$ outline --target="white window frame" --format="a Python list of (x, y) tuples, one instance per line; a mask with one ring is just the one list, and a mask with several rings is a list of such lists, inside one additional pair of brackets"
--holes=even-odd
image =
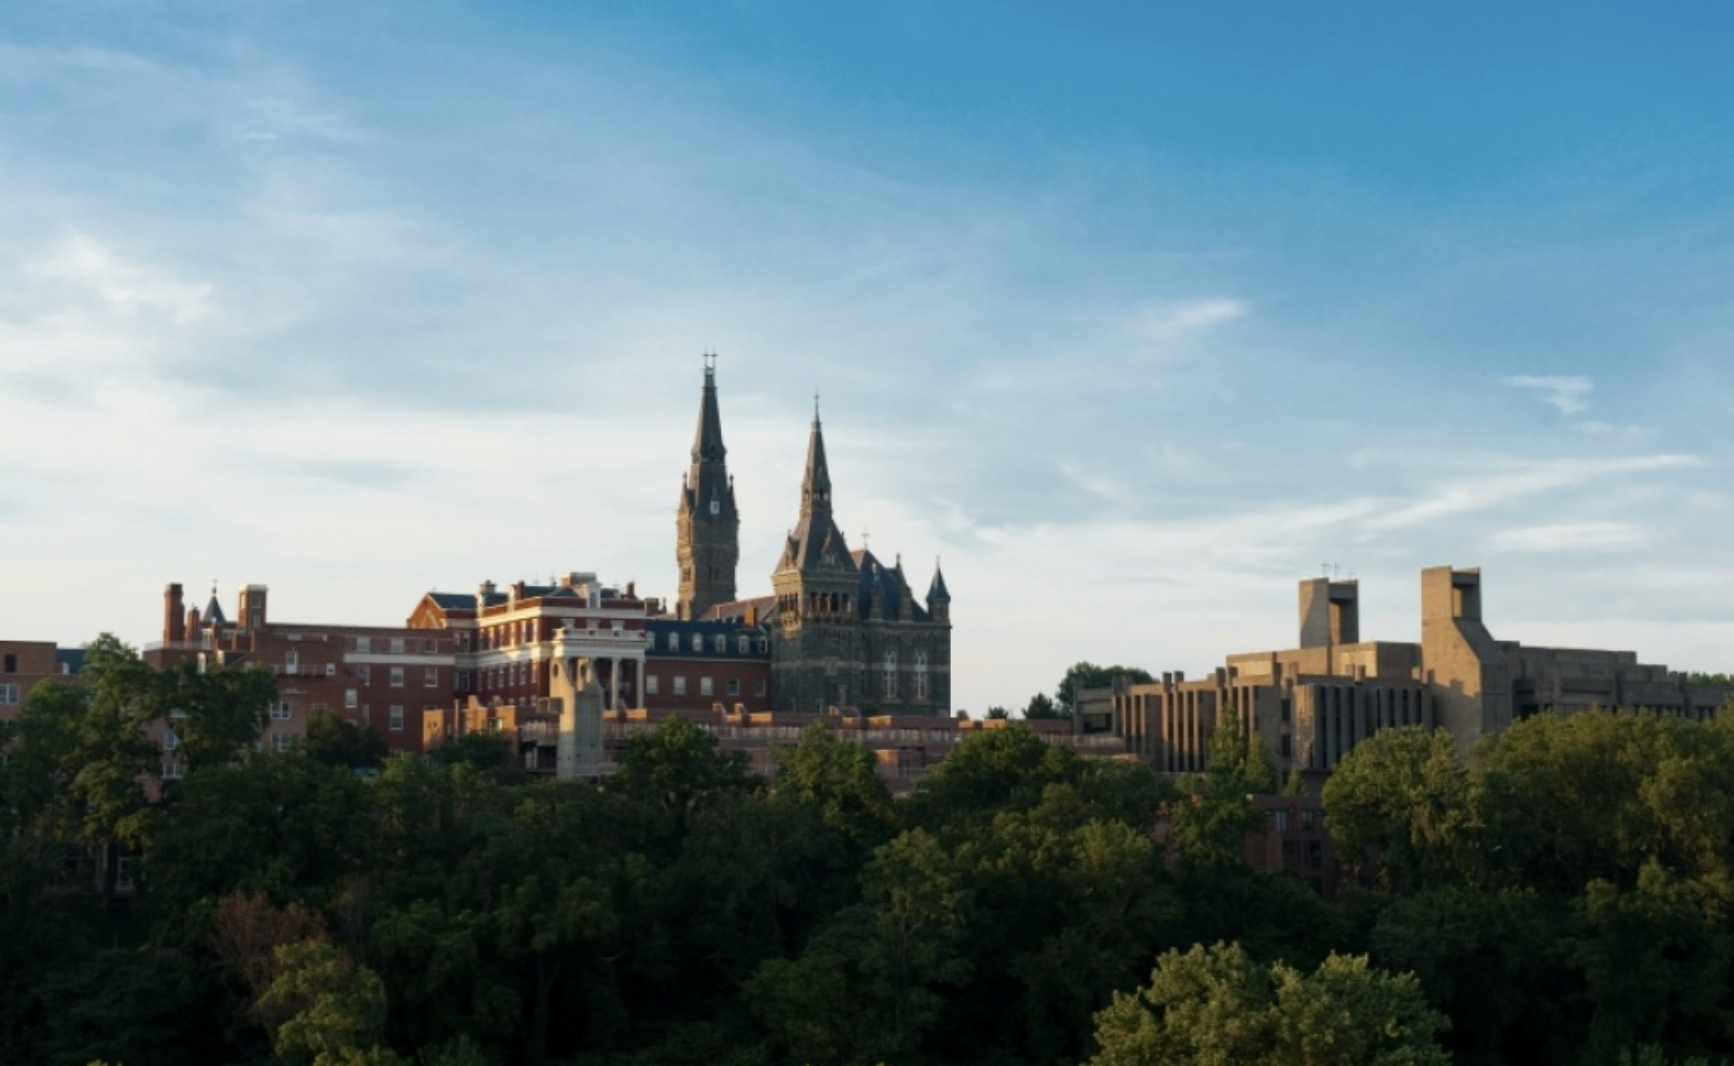
[(405, 730), (405, 713), (403, 705), (390, 705), (388, 712), (388, 730), (396, 732)]
[(405, 684), (405, 671), (403, 666), (392, 666), (390, 669), (390, 686), (394, 688), (402, 688)]

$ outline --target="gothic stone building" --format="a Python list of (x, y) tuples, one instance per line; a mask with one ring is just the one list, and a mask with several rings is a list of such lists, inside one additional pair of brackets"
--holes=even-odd
[(831, 707), (855, 707), (872, 714), (946, 715), (950, 707), (950, 595), (937, 565), (925, 599), (919, 601), (906, 581), (900, 558), (888, 567), (866, 549), (851, 550), (833, 517), (830, 480), (821, 424), (816, 410), (810, 432), (798, 523), (790, 533), (772, 578), (773, 597), (740, 602), (734, 599), (739, 520), (725, 458), (713, 364), (707, 363), (697, 433), (677, 515), (681, 619), (759, 619), (768, 628), (772, 676), (772, 705), (777, 711), (818, 713)]

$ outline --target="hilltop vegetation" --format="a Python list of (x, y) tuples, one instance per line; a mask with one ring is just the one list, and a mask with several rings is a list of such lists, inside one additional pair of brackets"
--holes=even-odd
[[(1441, 739), (1416, 730), (1384, 732), (1354, 751), (1324, 796), (1351, 854), (1379, 854), (1375, 886), (1326, 905), (1290, 876), (1257, 874), (1240, 861), (1246, 792), (1274, 786), (1258, 752), (1225, 733), (1206, 779), (1174, 785), (1131, 763), (1085, 760), (1016, 726), (974, 735), (906, 800), (892, 801), (866, 752), (818, 728), (785, 752), (773, 780), (755, 778), (696, 727), (678, 720), (630, 742), (604, 785), (527, 780), (483, 737), (437, 761), (392, 757), (370, 778), (345, 765), (380, 753), (329, 725), (306, 749), (256, 751), (257, 676), (154, 673), (114, 641), (97, 642), (84, 688), (38, 690), (6, 733), (0, 792), (0, 1062), (181, 1063), (987, 1064), (1130, 1063), (1662, 1063), (1727, 1053), (1734, 1035), (1734, 734), (1726, 724), (1598, 714), (1523, 722), (1461, 766)], [(158, 756), (136, 740), (140, 723), (171, 714), (197, 746), (187, 774), (154, 799), (120, 786)], [(121, 850), (143, 855), (130, 890), (95, 859)], [(1170, 855), (1151, 836), (1159, 809), (1172, 827)]]

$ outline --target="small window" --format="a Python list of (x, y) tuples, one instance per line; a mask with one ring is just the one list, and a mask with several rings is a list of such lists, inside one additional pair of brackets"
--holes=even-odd
[(709, 696), (713, 695), (713, 682), (711, 677), (707, 676), (702, 676), (699, 682), (699, 694), (703, 696)]
[(436, 650), (436, 641), (432, 638), (426, 638), (423, 643), (423, 650), (427, 653), (434, 653)]
[(369, 664), (360, 664), (357, 668), (357, 677), (363, 684), (367, 684), (371, 683), (371, 670)]
[(738, 641), (738, 652), (743, 655), (748, 654), (751, 648), (750, 638), (742, 634)]
[(273, 720), (283, 721), (288, 720), (291, 716), (291, 708), (288, 700), (280, 700), (273, 706), (271, 716)]
[(273, 744), (276, 751), (281, 752), (287, 751), (290, 746), (290, 735), (279, 733), (273, 735)]
[(469, 691), (471, 676), (469, 671), (465, 670), (463, 671), (458, 671), (456, 677), (456, 687), (458, 691)]
[(345, 708), (353, 710), (358, 706), (358, 692), (355, 688), (350, 688), (345, 690), (344, 704)]
[(755, 687), (755, 696), (762, 698), (767, 695), (767, 682), (761, 679), (756, 682)]
[(645, 682), (645, 690), (647, 695), (659, 695), (659, 675), (653, 673), (646, 675)]
[(298, 654), (292, 650), (285, 653), (284, 670), (286, 674), (293, 675), (298, 671), (299, 667)]
[(164, 733), (162, 745), (162, 749), (166, 752), (175, 750), (181, 745), (177, 734), (173, 728), (167, 728)]
[(335, 663), (325, 663), (325, 677), (335, 677), (337, 668)]
[(364, 653), (371, 651), (371, 638), (367, 636), (357, 636), (355, 642), (355, 651)]
[(400, 705), (390, 705), (388, 723), (390, 731), (402, 731), (405, 725), (404, 708)]
[(667, 646), (669, 651), (680, 651), (680, 638), (678, 633), (674, 632), (670, 632), (667, 636)]
[(3, 669), (5, 673), (13, 673), (17, 672), (17, 655), (10, 653), (4, 655)]
[(424, 687), (431, 688), (437, 688), (439, 683), (438, 678), (439, 672), (437, 667), (427, 667), (424, 671)]
[(673, 679), (673, 694), (677, 696), (682, 696), (686, 694), (686, 679), (684, 675), (676, 675)]
[(727, 650), (727, 638), (723, 635), (719, 634), (714, 638), (713, 645), (714, 651), (718, 654), (725, 654)]
[(402, 638), (391, 638), (390, 643), (390, 651), (395, 654), (400, 654), (404, 652), (405, 648), (405, 640)]
[(21, 688), (18, 684), (9, 683), (0, 685), (0, 706), (11, 706), (19, 704)]
[(732, 697), (740, 696), (740, 683), (738, 678), (730, 677), (727, 682), (727, 694)]
[(404, 687), (404, 667), (395, 666), (390, 669), (390, 683), (392, 687)]
[(165, 780), (178, 780), (184, 777), (184, 766), (178, 759), (165, 759), (161, 764), (161, 777)]

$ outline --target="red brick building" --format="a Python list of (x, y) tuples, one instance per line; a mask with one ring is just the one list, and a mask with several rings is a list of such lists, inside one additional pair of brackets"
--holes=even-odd
[(76, 673), (82, 660), (82, 651), (74, 649), (61, 650), (52, 642), (18, 641), (0, 641), (0, 721), (10, 720), (18, 714), (24, 699), (35, 685), (45, 680), (69, 677)]
[(214, 592), (203, 611), (185, 606), (181, 585), (169, 584), (165, 591), (163, 639), (145, 646), (144, 659), (157, 668), (193, 657), (210, 666), (237, 668), (261, 664), (277, 675), (279, 691), (262, 742), (281, 748), (306, 735), (308, 719), (316, 713), (329, 712), (380, 735), (393, 750), (421, 751), (423, 713), (449, 705), (456, 688), (456, 647), (451, 635), (408, 627), (279, 622), (269, 618), (267, 586), (250, 584), (240, 591), (236, 621), (230, 622)]

